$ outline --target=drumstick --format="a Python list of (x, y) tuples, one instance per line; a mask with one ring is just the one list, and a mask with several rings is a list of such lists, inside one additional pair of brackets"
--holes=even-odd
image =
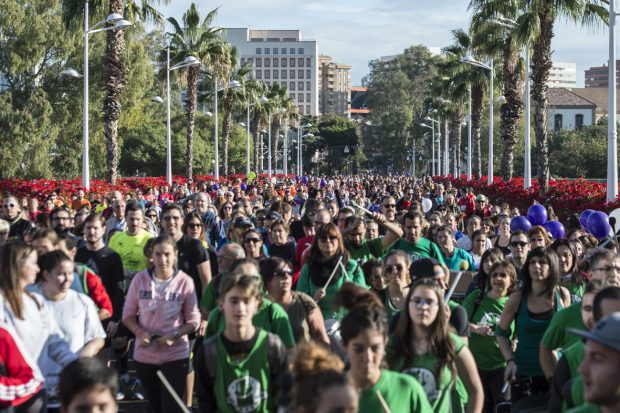
[(382, 406), (385, 413), (391, 413), (391, 411), (388, 406), (386, 402), (381, 393), (377, 389), (376, 393)]
[(329, 278), (323, 287), (324, 291), (325, 290), (331, 281), (334, 276), (336, 272), (340, 267), (341, 262), (342, 260), (342, 256), (341, 256), (338, 261), (333, 270)]
[(449, 301), (453, 293), (456, 288), (459, 281), (463, 274), (463, 271), (459, 271), (456, 275), (454, 279), (453, 279), (449, 288), (446, 294), (445, 293), (444, 301), (447, 302)]
[(181, 411), (183, 411), (183, 413), (190, 413), (184, 402), (183, 402), (179, 396), (174, 390), (164, 375), (161, 370), (157, 370), (157, 375), (161, 381), (175, 401), (179, 406)]
[(356, 203), (357, 202), (351, 201), (351, 204), (361, 210), (365, 212), (370, 215), (372, 215), (372, 212)]

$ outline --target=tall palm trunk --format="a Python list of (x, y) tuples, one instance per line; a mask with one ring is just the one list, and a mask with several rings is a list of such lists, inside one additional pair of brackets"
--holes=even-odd
[(222, 143), (224, 175), (227, 176), (229, 173), (229, 142), (230, 128), (232, 121), (232, 117), (234, 98), (234, 94), (233, 90), (229, 88), (227, 91), (225, 99), (224, 114), (222, 130)]
[(257, 175), (261, 172), (260, 169), (260, 137), (261, 123), (259, 115), (255, 115), (252, 122), (251, 133), (254, 140), (254, 170)]
[(461, 109), (454, 109), (450, 118), (450, 128), (449, 137), (450, 149), (449, 153), (453, 176), (458, 177), (460, 174), (460, 165), (461, 155), (460, 150), (461, 144), (461, 140), (463, 113)]
[(278, 118), (274, 119), (272, 123), (272, 145), (273, 169), (276, 170), (278, 163), (278, 145), (280, 140), (279, 135), (281, 127), (281, 121), (279, 116)]
[(500, 173), (504, 181), (509, 181), (512, 177), (514, 170), (513, 166), (514, 148), (516, 143), (517, 129), (517, 125), (523, 109), (523, 100), (520, 93), (521, 89), (520, 73), (518, 64), (519, 60), (519, 52), (511, 46), (512, 39), (508, 37), (505, 44), (504, 51), (503, 78), (505, 103), (500, 107), (501, 119), (500, 129), (503, 143), (503, 151), (500, 169)]
[[(120, 99), (125, 86), (126, 81), (125, 77), (126, 71), (125, 53), (126, 47), (123, 30), (109, 30), (107, 33), (106, 51), (104, 59), (104, 64), (106, 76), (106, 94), (103, 107), (104, 117), (104, 133), (106, 141), (106, 178), (110, 183), (114, 184), (117, 178), (119, 159), (118, 130), (121, 112), (121, 104)], [(116, 13), (123, 14), (124, 0), (110, 0), (109, 7), (110, 13)]]
[(539, 13), (540, 33), (533, 46), (532, 63), (532, 80), (531, 97), (534, 108), (534, 116), (536, 143), (537, 165), (537, 170), (540, 194), (547, 193), (548, 188), (549, 174), (548, 151), (547, 122), (546, 114), (547, 106), (547, 81), (552, 67), (551, 54), (551, 42), (553, 35), (553, 27), (554, 17), (552, 11), (552, 0), (547, 0), (544, 6)]
[(473, 86), (471, 92), (471, 100), (472, 108), (471, 112), (472, 134), (472, 173), (478, 179), (481, 175), (481, 123), (483, 104), (484, 91), (482, 86)]
[(193, 142), (195, 123), (195, 117), (197, 104), (198, 80), (200, 73), (200, 66), (193, 66), (188, 68), (187, 81), (186, 113), (187, 115), (187, 132), (186, 155), (186, 174), (187, 178), (192, 178), (193, 174)]

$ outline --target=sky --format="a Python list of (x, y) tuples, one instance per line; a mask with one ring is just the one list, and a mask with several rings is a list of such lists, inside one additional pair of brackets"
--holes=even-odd
[[(399, 54), (408, 46), (420, 44), (443, 48), (451, 43), (451, 30), (459, 28), (466, 29), (471, 14), (467, 9), (470, 0), (249, 0), (222, 0), (218, 2), (195, 0), (203, 19), (210, 10), (220, 6), (214, 25), (222, 27), (247, 27), (255, 29), (298, 29), (302, 31), (303, 38), (317, 40), (320, 54), (330, 55), (336, 62), (352, 65), (351, 76), (353, 85), (360, 85), (363, 77), (369, 72), (368, 62), (381, 56)], [(577, 87), (584, 87), (584, 70), (592, 66), (599, 66), (608, 61), (608, 31), (606, 26), (595, 29), (580, 28), (570, 23), (560, 21), (556, 24), (555, 35), (552, 45), (554, 61), (577, 63)], [(193, 0), (172, 0), (168, 5), (156, 7), (167, 17), (174, 17), (180, 22), (183, 14), (189, 7)]]

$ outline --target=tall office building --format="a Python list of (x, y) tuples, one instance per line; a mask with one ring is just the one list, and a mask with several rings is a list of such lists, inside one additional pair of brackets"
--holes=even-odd
[(255, 78), (268, 84), (277, 83), (288, 89), (290, 98), (294, 99), (301, 115), (318, 115), (319, 111), (318, 84), (318, 43), (314, 40), (304, 40), (300, 30), (257, 30), (246, 28), (226, 28), (224, 32), (224, 40), (236, 47), (239, 52), (241, 65), (248, 62), (252, 65)]
[(576, 87), (576, 63), (559, 62), (553, 61), (553, 65), (550, 72), (549, 78), (547, 82), (547, 86), (551, 88), (572, 88)]
[(319, 55), (319, 75), (318, 79), (319, 97), (319, 112), (322, 114), (335, 114), (341, 116), (349, 117), (349, 103), (351, 99), (351, 87), (350, 72), (351, 66), (344, 64), (333, 62), (331, 57), (323, 55)]
[[(595, 67), (591, 67), (585, 70), (585, 88), (607, 88), (609, 84), (608, 80), (609, 76), (609, 68), (606, 63), (601, 66)], [(620, 84), (620, 60), (616, 60), (616, 78), (617, 84)]]

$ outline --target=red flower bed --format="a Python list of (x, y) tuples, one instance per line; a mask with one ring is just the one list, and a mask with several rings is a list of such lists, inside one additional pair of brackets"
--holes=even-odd
[(572, 214), (578, 214), (587, 209), (609, 212), (620, 206), (620, 197), (613, 203), (607, 204), (606, 197), (606, 185), (594, 183), (583, 179), (573, 181), (565, 180), (550, 180), (548, 193), (540, 197), (538, 181), (532, 180), (532, 187), (527, 190), (523, 188), (523, 177), (518, 177), (506, 182), (499, 177), (494, 177), (493, 185), (488, 185), (486, 175), (468, 183), (465, 174), (457, 178), (452, 176), (446, 177), (433, 177), (435, 181), (446, 183), (450, 181), (452, 185), (458, 188), (469, 186), (473, 187), (476, 194), (481, 193), (486, 195), (493, 204), (506, 202), (511, 206), (518, 207), (523, 215), (526, 215), (528, 209), (535, 200), (544, 205), (550, 204), (561, 220)]

